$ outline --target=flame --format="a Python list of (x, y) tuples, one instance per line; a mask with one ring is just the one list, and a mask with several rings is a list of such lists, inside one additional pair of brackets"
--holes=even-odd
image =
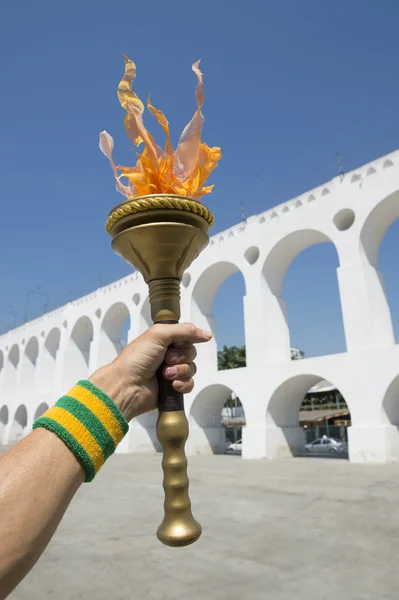
[[(124, 122), (126, 133), (135, 146), (144, 145), (143, 153), (137, 155), (137, 161), (134, 167), (117, 166), (113, 159), (113, 151), (114, 141), (111, 135), (104, 131), (100, 133), (100, 149), (109, 160), (115, 176), (117, 191), (129, 198), (150, 194), (176, 194), (186, 196), (196, 200), (211, 192), (214, 186), (204, 186), (205, 182), (221, 158), (221, 150), (217, 147), (210, 147), (201, 141), (201, 135), (204, 118), (201, 111), (204, 102), (203, 75), (199, 68), (199, 61), (193, 64), (192, 68), (198, 80), (196, 91), (197, 108), (193, 117), (181, 134), (176, 151), (172, 145), (168, 121), (162, 111), (153, 106), (149, 96), (147, 104), (148, 110), (152, 113), (163, 130), (166, 137), (165, 150), (160, 149), (143, 123), (144, 105), (132, 89), (136, 73), (136, 65), (125, 55), (125, 73), (118, 86), (117, 94), (121, 105), (126, 111)], [(128, 182), (122, 183), (122, 179)]]

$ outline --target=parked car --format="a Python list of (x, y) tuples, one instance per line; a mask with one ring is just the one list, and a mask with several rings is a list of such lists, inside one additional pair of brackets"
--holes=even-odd
[(241, 452), (242, 450), (242, 440), (239, 440), (239, 441), (232, 443), (230, 443), (227, 447), (227, 451), (236, 452)]
[(335, 438), (324, 437), (315, 440), (305, 446), (306, 452), (321, 453), (340, 453), (347, 452), (348, 447), (346, 442)]

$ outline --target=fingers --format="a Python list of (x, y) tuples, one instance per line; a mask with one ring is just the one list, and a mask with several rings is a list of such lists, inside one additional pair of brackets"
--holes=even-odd
[(164, 361), (167, 365), (171, 365), (189, 363), (193, 362), (197, 356), (197, 352), (194, 346), (190, 344), (185, 344), (182, 346), (172, 346), (166, 353)]
[(175, 390), (180, 392), (184, 394), (190, 393), (193, 389), (194, 387), (194, 383), (193, 379), (187, 379), (189, 380), (179, 381), (173, 381), (172, 385)]
[(208, 331), (202, 330), (189, 323), (182, 323), (173, 325), (167, 324), (168, 325), (159, 324), (155, 325), (149, 330), (148, 334), (155, 337), (156, 341), (160, 343), (166, 348), (173, 344), (177, 344), (181, 345), (183, 343), (187, 344), (202, 343), (209, 341), (212, 337), (212, 333)]
[(180, 392), (185, 394), (191, 392), (194, 386), (194, 382), (192, 378), (195, 374), (197, 369), (195, 364), (191, 362), (187, 364), (177, 364), (173, 366), (166, 366), (163, 371), (164, 376), (168, 379), (172, 381), (172, 385), (174, 389)]
[(163, 371), (164, 376), (168, 379), (172, 380), (176, 380), (183, 381), (191, 378), (195, 375), (196, 371), (196, 366), (193, 362), (188, 364), (184, 364), (173, 366), (166, 366)]

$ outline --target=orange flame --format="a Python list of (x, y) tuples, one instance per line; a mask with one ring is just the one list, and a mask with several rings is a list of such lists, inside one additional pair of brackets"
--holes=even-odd
[[(201, 133), (204, 120), (201, 110), (204, 102), (203, 83), (203, 76), (199, 68), (199, 61), (193, 64), (192, 68), (198, 79), (196, 91), (197, 109), (192, 119), (182, 132), (176, 151), (173, 148), (170, 137), (169, 124), (163, 112), (152, 105), (149, 97), (147, 104), (149, 110), (165, 132), (166, 140), (164, 151), (159, 147), (145, 127), (143, 121), (144, 105), (132, 89), (132, 85), (136, 75), (136, 65), (125, 55), (125, 74), (119, 84), (117, 94), (121, 105), (126, 111), (124, 122), (127, 135), (136, 147), (144, 143), (144, 151), (137, 155), (136, 167), (128, 167), (116, 166), (112, 156), (114, 140), (106, 131), (100, 132), (100, 148), (111, 164), (116, 181), (116, 190), (129, 198), (150, 194), (177, 194), (199, 200), (202, 195), (210, 193), (214, 186), (204, 186), (205, 182), (221, 158), (221, 150), (217, 147), (211, 148), (201, 141)], [(127, 184), (122, 183), (122, 178), (127, 179)]]

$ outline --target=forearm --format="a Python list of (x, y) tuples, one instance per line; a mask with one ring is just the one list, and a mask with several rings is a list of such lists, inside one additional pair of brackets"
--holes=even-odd
[(56, 435), (40, 427), (6, 453), (0, 456), (0, 600), (5, 599), (33, 566), (47, 546), (72, 498), (85, 478), (84, 470), (73, 454)]
[[(123, 384), (123, 378), (119, 377), (117, 368), (108, 366), (93, 374), (93, 378), (101, 389), (86, 381), (79, 382), (48, 411), (35, 422), (33, 432), (0, 458), (0, 600), (4, 599), (31, 569), (48, 544), (75, 493), (84, 481), (91, 481), (107, 458), (111, 455), (128, 430), (127, 422), (118, 406), (127, 407), (126, 396), (131, 393), (131, 387)], [(113, 395), (113, 401), (103, 390)]]

